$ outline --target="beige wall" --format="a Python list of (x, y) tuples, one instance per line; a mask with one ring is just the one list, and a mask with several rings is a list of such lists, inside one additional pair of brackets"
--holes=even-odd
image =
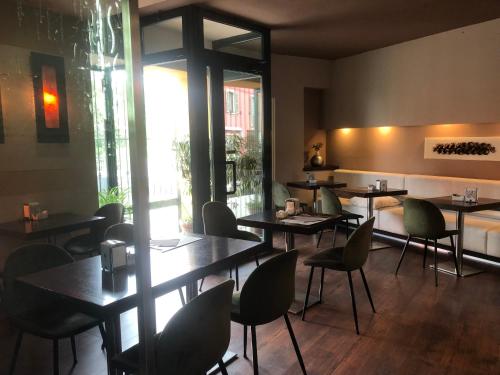
[[(272, 77), (272, 95), (275, 105), (275, 127), (274, 132), (275, 142), (274, 155), (276, 168), (274, 172), (276, 180), (283, 183), (294, 180), (304, 180), (306, 174), (302, 171), (304, 164), (304, 88), (310, 88), (323, 89), (329, 87), (330, 67), (330, 62), (326, 60), (314, 59), (281, 55), (272, 55), (271, 71)], [(302, 200), (309, 200), (311, 193), (302, 191), (293, 191)]]
[(370, 128), (337, 129), (329, 131), (328, 136), (329, 149), (328, 158), (329, 162), (338, 163), (342, 168), (390, 172), (423, 174), (475, 178), (500, 179), (500, 162), (446, 160), (424, 159), (424, 137), (485, 136), (500, 136), (500, 123), (493, 124), (461, 124), (417, 126), (412, 127)]
[[(60, 212), (91, 213), (97, 208), (97, 183), (96, 179), (93, 125), (87, 94), (89, 93), (89, 74), (77, 67), (81, 65), (73, 55), (73, 42), (82, 42), (72, 29), (75, 23), (73, 19), (64, 18), (64, 39), (47, 32), (48, 28), (47, 21), (39, 25), (39, 19), (24, 5), (22, 27), (18, 26), (17, 10), (14, 3), (3, 4), (0, 16), (0, 89), (2, 93), (2, 102), (5, 136), (5, 144), (0, 144), (0, 223), (21, 218), (23, 202), (37, 201), (51, 213)], [(62, 56), (65, 58), (66, 91), (68, 106), (68, 118), (70, 142), (65, 144), (45, 144), (37, 142), (32, 78), (29, 58), (32, 51)], [(60, 21), (59, 15), (54, 15), (51, 22)]]
[(326, 160), (326, 155), (327, 151), (326, 146), (326, 131), (322, 128), (323, 124), (322, 114), (323, 98), (324, 90), (320, 89), (305, 88), (304, 91), (304, 164), (310, 164), (310, 159), (315, 153), (311, 145), (322, 142), (323, 146), (319, 154)]
[(331, 88), (325, 109), (327, 110), (325, 127), (330, 128), (402, 125), (444, 124), (455, 123), (491, 123), (500, 121), (500, 19), (490, 21), (465, 27), (361, 54), (332, 62)]

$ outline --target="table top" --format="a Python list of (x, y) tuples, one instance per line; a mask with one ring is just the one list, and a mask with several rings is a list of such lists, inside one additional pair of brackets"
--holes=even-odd
[(27, 240), (45, 237), (51, 235), (79, 229), (91, 226), (94, 223), (105, 219), (104, 217), (94, 216), (88, 216), (70, 213), (59, 213), (57, 214), (50, 214), (48, 218), (37, 221), (26, 221), (20, 220), (2, 223), (0, 223), (0, 234), (22, 238)]
[(376, 190), (372, 191), (368, 191), (368, 187), (343, 187), (336, 189), (336, 191), (352, 197), (356, 197), (369, 198), (387, 196), (392, 196), (407, 195), (409, 191), (402, 189), (395, 189), (389, 188), (385, 191)]
[[(113, 274), (102, 271), (100, 255), (21, 277), (18, 281), (34, 286), (52, 294), (64, 297), (80, 307), (83, 311), (100, 316), (126, 311), (137, 305), (136, 284), (136, 277), (134, 268), (116, 270)], [(151, 250), (151, 281), (153, 289), (153, 296), (157, 297), (170, 292), (193, 281), (227, 268), (247, 258), (250, 252), (254, 251), (264, 243), (222, 237), (199, 235), (194, 235), (202, 239), (164, 252), (157, 250)]]
[(324, 180), (318, 180), (315, 184), (311, 184), (306, 181), (295, 181), (289, 182), (288, 181), (287, 186), (300, 189), (313, 190), (317, 190), (321, 187), (334, 188), (339, 188), (347, 186), (347, 184), (345, 183), (339, 182), (335, 182)]
[(237, 224), (244, 226), (284, 232), (311, 235), (309, 234), (314, 234), (324, 229), (331, 228), (333, 223), (343, 218), (341, 215), (331, 216), (316, 214), (313, 216), (324, 216), (329, 218), (321, 222), (309, 225), (305, 225), (286, 223), (276, 218), (275, 210), (266, 210), (266, 211), (237, 219)]
[(474, 203), (470, 203), (462, 201), (452, 201), (451, 196), (443, 196), (445, 197), (426, 198), (425, 200), (429, 201), (433, 203), (440, 208), (443, 209), (462, 212), (472, 212), (486, 210), (491, 210), (500, 209), (500, 199), (484, 198), (478, 198), (478, 202)]

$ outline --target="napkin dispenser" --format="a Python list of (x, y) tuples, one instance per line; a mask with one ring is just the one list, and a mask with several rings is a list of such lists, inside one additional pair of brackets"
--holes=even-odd
[(379, 180), (376, 180), (376, 184), (375, 186), (376, 190), (381, 191), (387, 191), (388, 184), (387, 180), (383, 179)]
[(287, 215), (294, 215), (299, 212), (300, 212), (300, 200), (296, 198), (289, 198), (285, 200), (285, 211)]
[(121, 241), (113, 240), (108, 240), (101, 243), (100, 247), (101, 251), (101, 263), (103, 271), (112, 272), (116, 270), (127, 266), (127, 253), (126, 246), (125, 242)]

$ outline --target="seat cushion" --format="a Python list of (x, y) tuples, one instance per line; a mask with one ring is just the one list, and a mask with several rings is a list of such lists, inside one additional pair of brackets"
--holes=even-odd
[(500, 258), (500, 223), (496, 226), (492, 227), (488, 230), (487, 235), (486, 253), (487, 255)]
[(50, 339), (63, 338), (69, 337), (85, 331), (98, 325), (100, 321), (90, 316), (70, 309), (60, 303), (56, 306), (52, 305), (43, 309), (33, 310), (11, 317), (12, 320), (17, 327), (24, 331), (37, 336)]
[[(400, 205), (400, 200), (394, 197), (390, 196), (383, 197), (375, 197), (373, 200), (373, 207), (375, 210), (380, 209), (386, 207), (391, 207)], [(354, 197), (350, 199), (350, 204), (355, 206), (362, 207), (366, 208), (368, 204), (368, 199), (360, 197)]]
[(64, 245), (65, 249), (72, 254), (83, 255), (98, 251), (100, 247), (100, 244), (95, 242), (91, 234), (83, 234), (85, 235), (80, 235), (72, 238)]
[(316, 267), (327, 268), (335, 270), (345, 271), (349, 270), (345, 266), (343, 262), (343, 247), (337, 247), (324, 250), (313, 255), (309, 257), (304, 260), (304, 265), (309, 266)]

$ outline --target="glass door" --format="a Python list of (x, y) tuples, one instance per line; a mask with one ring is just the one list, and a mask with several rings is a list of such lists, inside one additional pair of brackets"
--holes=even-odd
[(263, 211), (264, 207), (263, 170), (263, 142), (262, 77), (258, 74), (233, 70), (212, 68), (210, 72), (210, 101), (211, 113), (210, 130), (212, 150), (211, 154), (213, 199), (227, 203), (237, 217), (244, 216)]

